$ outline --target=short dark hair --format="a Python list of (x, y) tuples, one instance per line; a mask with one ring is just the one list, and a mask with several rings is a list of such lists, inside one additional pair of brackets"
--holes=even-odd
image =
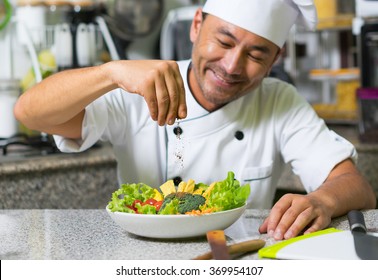
[(202, 12), (202, 20), (204, 21), (208, 15), (208, 13), (204, 12)]

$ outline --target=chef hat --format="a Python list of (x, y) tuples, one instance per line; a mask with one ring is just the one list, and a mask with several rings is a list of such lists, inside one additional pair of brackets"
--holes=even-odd
[(203, 8), (203, 12), (216, 16), (228, 22), (243, 28), (251, 32), (267, 39), (276, 44), (277, 46), (282, 47), (286, 40), (291, 28), (295, 23), (311, 30), (316, 29), (317, 19), (317, 15), (315, 6), (313, 0), (207, 0)]

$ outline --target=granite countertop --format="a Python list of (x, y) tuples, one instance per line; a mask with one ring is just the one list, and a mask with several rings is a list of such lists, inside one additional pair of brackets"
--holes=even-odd
[(116, 169), (116, 161), (111, 147), (107, 144), (102, 143), (84, 152), (78, 153), (60, 153), (41, 156), (22, 157), (15, 155), (9, 156), (0, 156), (0, 209), (104, 209), (110, 197), (112, 192), (118, 188)]
[(0, 175), (12, 175), (25, 172), (46, 171), (52, 171), (70, 168), (75, 168), (83, 166), (89, 166), (104, 163), (116, 163), (116, 162), (112, 148), (108, 143), (102, 143), (86, 151), (78, 153), (59, 153), (46, 155), (26, 157), (16, 156), (15, 157), (9, 156), (0, 156)]
[[(53, 210), (49, 209), (41, 210), (0, 210), (0, 259), (4, 260), (27, 259), (40, 260), (47, 259), (96, 260), (109, 259), (158, 260), (191, 259), (208, 251), (209, 247), (205, 237), (174, 240), (150, 239), (136, 236), (128, 233), (115, 224), (105, 210)], [(266, 234), (259, 235), (258, 227), (269, 212), (268, 210), (256, 210), (248, 209), (236, 223), (225, 231), (228, 239), (228, 244), (248, 239), (262, 239), (266, 241), (266, 246), (276, 243), (274, 239), (268, 238)], [(378, 231), (378, 210), (363, 211), (368, 231)], [(348, 219), (344, 216), (333, 220), (330, 226), (343, 230), (349, 230)], [(258, 259), (257, 252), (244, 255), (239, 259)]]

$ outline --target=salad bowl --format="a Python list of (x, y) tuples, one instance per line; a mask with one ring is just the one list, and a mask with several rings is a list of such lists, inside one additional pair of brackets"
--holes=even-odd
[(113, 212), (107, 207), (106, 209), (113, 221), (126, 231), (133, 234), (144, 237), (165, 239), (186, 238), (202, 236), (205, 236), (208, 231), (215, 230), (223, 230), (230, 226), (240, 218), (246, 209), (246, 203), (244, 206), (230, 210), (198, 215), (191, 215), (187, 214), (181, 215), (165, 215), (139, 214), (120, 212)]

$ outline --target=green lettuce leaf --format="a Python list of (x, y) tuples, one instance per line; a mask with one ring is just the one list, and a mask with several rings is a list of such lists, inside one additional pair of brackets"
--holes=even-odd
[(138, 203), (135, 205), (139, 214), (156, 214), (156, 208), (152, 205), (147, 204), (143, 205), (142, 205)]
[(143, 202), (150, 198), (154, 198), (155, 192), (153, 188), (143, 183), (137, 184), (122, 184), (119, 189), (112, 193), (112, 200), (108, 203), (108, 207), (112, 212), (116, 212), (116, 211), (120, 212), (135, 213), (135, 211), (127, 207), (127, 205), (132, 205), (135, 199), (143, 201)]
[(205, 205), (201, 209), (211, 208), (217, 211), (223, 211), (232, 209), (237, 208), (242, 206), (246, 203), (248, 198), (250, 194), (250, 185), (248, 184), (241, 186), (239, 181), (234, 178), (234, 173), (230, 171), (226, 179), (222, 181), (216, 183), (209, 196)]
[(178, 207), (179, 201), (176, 197), (175, 199), (173, 199), (168, 203), (165, 206), (160, 212), (159, 210), (159, 214), (164, 215), (178, 214)]

